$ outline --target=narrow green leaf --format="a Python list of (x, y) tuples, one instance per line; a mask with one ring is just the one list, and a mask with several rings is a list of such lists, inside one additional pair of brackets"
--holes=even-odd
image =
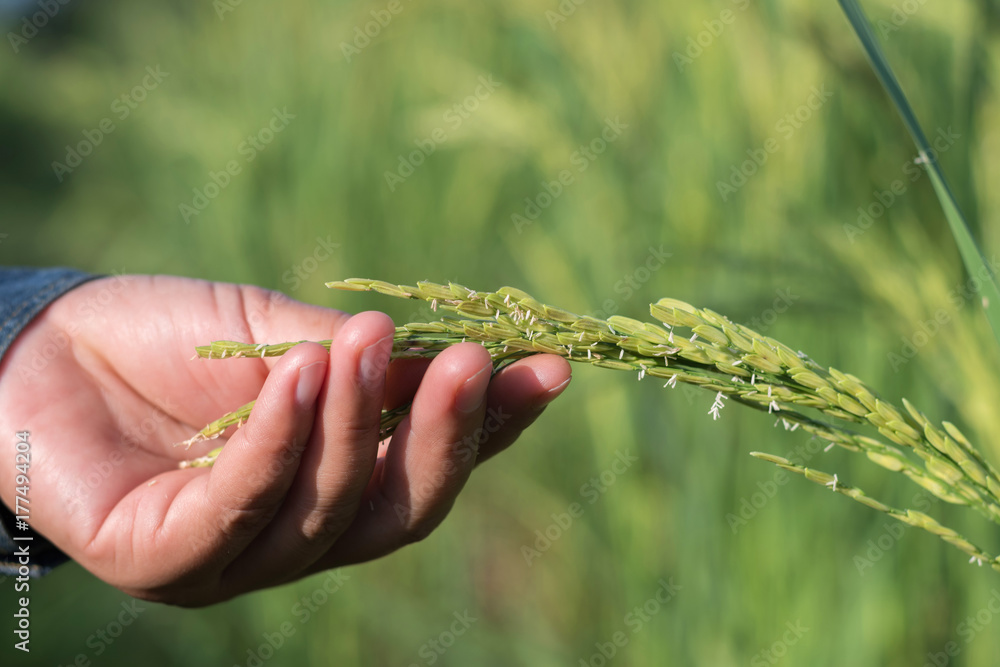
[(919, 160), (929, 175), (934, 189), (943, 209), (968, 273), (982, 280), (982, 303), (996, 340), (1000, 345), (1000, 291), (990, 264), (985, 259), (971, 233), (965, 219), (938, 163), (936, 153), (931, 147), (871, 28), (869, 21), (856, 0), (837, 0), (841, 6), (862, 44), (876, 74), (901, 116), (919, 151)]

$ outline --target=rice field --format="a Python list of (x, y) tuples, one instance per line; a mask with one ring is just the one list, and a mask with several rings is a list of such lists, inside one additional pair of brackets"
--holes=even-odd
[[(864, 380), (897, 406), (904, 395), (936, 422), (951, 421), (997, 463), (998, 349), (978, 308), (980, 282), (965, 273), (943, 215), (909, 138), (835, 2), (716, 0), (709, 2), (413, 3), (408, 0), (285, 2), (279, 8), (240, 2), (135, 4), (111, 0), (96, 7), (67, 3), (28, 38), (37, 3), (0, 5), (6, 43), (0, 62), (0, 253), (4, 265), (68, 265), (95, 272), (165, 273), (267, 286), (304, 301), (347, 310), (384, 309), (399, 323), (436, 318), (427, 304), (328, 290), (324, 283), (360, 275), (404, 284), (453, 281), (484, 290), (510, 285), (580, 314), (648, 319), (648, 304), (668, 296), (711, 309)], [(728, 404), (713, 420), (713, 393), (576, 365), (572, 385), (513, 449), (476, 472), (447, 521), (430, 538), (383, 559), (194, 611), (135, 601), (70, 564), (32, 586), (33, 639), (30, 660), (1, 645), (4, 664), (375, 665), (744, 665), (979, 666), (997, 663), (1000, 576), (931, 536), (778, 470), (748, 453), (763, 450), (837, 475), (890, 505), (919, 508), (996, 554), (1000, 540), (984, 521), (853, 455), (824, 447), (756, 412)], [(1000, 134), (997, 94), (1000, 10), (989, 1), (951, 4), (911, 1), (863, 3), (989, 259), (996, 263)], [(0, 604), (14, 604), (13, 580), (0, 581)]]

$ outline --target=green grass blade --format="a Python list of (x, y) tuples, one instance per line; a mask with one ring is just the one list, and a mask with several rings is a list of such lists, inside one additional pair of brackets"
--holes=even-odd
[(871, 28), (870, 23), (856, 0), (837, 0), (860, 40), (876, 74), (902, 117), (920, 153), (920, 160), (929, 175), (936, 194), (941, 204), (968, 273), (979, 278), (982, 282), (983, 306), (997, 341), (1000, 345), (1000, 294), (994, 274), (975, 241), (943, 173), (937, 161), (936, 153), (931, 147)]

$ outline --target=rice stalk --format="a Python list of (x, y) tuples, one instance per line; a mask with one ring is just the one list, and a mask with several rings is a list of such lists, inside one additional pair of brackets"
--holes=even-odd
[(970, 556), (970, 563), (982, 564), (989, 562), (993, 569), (1000, 571), (999, 560), (964, 538), (955, 531), (945, 526), (926, 514), (915, 510), (900, 510), (884, 504), (872, 498), (859, 489), (842, 483), (837, 476), (817, 470), (797, 465), (781, 457), (752, 451), (750, 456), (770, 462), (786, 470), (802, 476), (809, 480), (850, 498), (868, 507), (885, 513), (897, 520), (909, 525), (921, 528), (938, 536), (943, 540), (958, 548)]
[[(450, 313), (436, 322), (407, 323), (396, 328), (391, 358), (431, 358), (453, 344), (475, 340), (490, 352), (496, 371), (517, 360), (538, 353), (556, 354), (574, 362), (636, 373), (639, 380), (656, 378), (675, 388), (678, 382), (698, 386), (717, 395), (709, 414), (718, 419), (727, 398), (776, 417), (789, 431), (800, 428), (835, 445), (864, 456), (882, 467), (901, 474), (946, 502), (969, 506), (992, 521), (1000, 524), (1000, 475), (952, 423), (935, 424), (903, 398), (903, 410), (886, 401), (854, 375), (819, 365), (803, 353), (715, 313), (668, 297), (649, 306), (655, 323), (617, 316), (602, 320), (543, 304), (521, 290), (507, 286), (494, 292), (475, 291), (458, 284), (421, 282), (413, 287), (360, 278), (328, 283), (329, 287), (352, 291), (373, 291), (395, 297), (428, 301), (433, 309)], [(755, 455), (815, 481), (832, 482), (834, 490), (935, 534), (1000, 572), (1000, 561), (925, 515), (888, 507), (822, 473), (798, 467), (779, 457)], [(200, 358), (278, 357), (298, 343), (262, 344), (219, 341), (196, 349)], [(214, 422), (183, 444), (214, 438), (246, 419), (253, 405), (249, 404)], [(382, 437), (389, 437), (410, 406), (405, 406), (382, 414)], [(856, 432), (847, 426), (873, 426), (885, 441)], [(184, 465), (211, 465), (220, 449)], [(331, 341), (320, 341), (328, 350)]]

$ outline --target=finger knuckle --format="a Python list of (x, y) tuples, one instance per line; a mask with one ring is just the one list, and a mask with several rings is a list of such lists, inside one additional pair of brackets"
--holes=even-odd
[(378, 441), (380, 430), (378, 421), (371, 420), (351, 419), (342, 421), (337, 427), (340, 436), (348, 442), (366, 445)]
[(255, 530), (272, 518), (277, 510), (276, 504), (253, 498), (219, 507), (218, 512), (220, 530), (230, 538), (238, 537), (249, 531)]
[(226, 595), (217, 587), (208, 582), (202, 582), (192, 585), (185, 585), (171, 582), (157, 587), (133, 587), (119, 586), (120, 590), (132, 597), (145, 602), (149, 602), (190, 609), (202, 608), (222, 601), (232, 596)]
[(344, 532), (352, 519), (343, 510), (335, 509), (334, 510), (310, 512), (303, 520), (298, 531), (303, 542), (309, 544), (331, 542)]
[(402, 524), (401, 538), (404, 544), (410, 544), (423, 541), (440, 525), (450, 506), (439, 514), (435, 514), (427, 512), (415, 512), (411, 510), (404, 513), (397, 512)]
[(403, 534), (403, 540), (404, 544), (412, 544), (420, 542), (427, 538), (433, 531), (436, 527), (436, 523), (426, 520), (418, 520), (404, 527)]

